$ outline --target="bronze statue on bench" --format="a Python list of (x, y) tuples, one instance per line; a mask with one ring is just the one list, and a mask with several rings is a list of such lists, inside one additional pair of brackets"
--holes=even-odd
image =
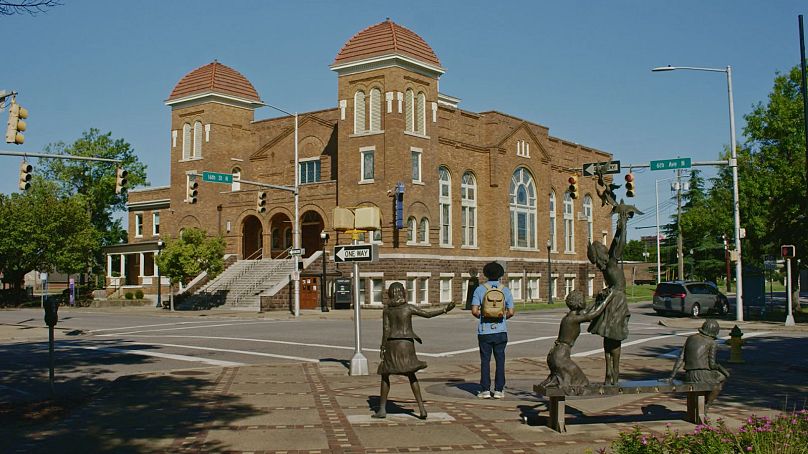
[(562, 318), (557, 339), (547, 356), (547, 363), (551, 373), (539, 386), (544, 388), (559, 387), (568, 395), (580, 395), (584, 393), (584, 388), (589, 385), (589, 380), (581, 369), (571, 358), (571, 350), (580, 334), (580, 324), (592, 320), (600, 315), (613, 298), (610, 289), (605, 289), (596, 296), (595, 304), (587, 311), (583, 293), (579, 291), (573, 291), (566, 297), (566, 303), (570, 311)]
[(411, 387), (419, 408), (419, 419), (427, 419), (427, 413), (424, 406), (419, 383), (415, 374), (419, 370), (427, 367), (427, 363), (419, 360), (416, 355), (414, 342), (422, 343), (421, 339), (414, 333), (412, 326), (412, 315), (430, 318), (447, 313), (456, 306), (453, 302), (442, 308), (434, 310), (426, 310), (407, 304), (406, 291), (401, 283), (396, 282), (391, 284), (388, 290), (388, 302), (383, 312), (383, 331), (380, 352), (381, 362), (378, 367), (377, 373), (381, 376), (381, 384), (379, 408), (371, 417), (378, 418), (386, 418), (386, 405), (390, 388), (389, 375), (406, 375), (409, 379)]
[(670, 378), (672, 383), (681, 366), (684, 365), (685, 371), (685, 383), (701, 383), (717, 385), (706, 396), (705, 406), (709, 406), (718, 396), (726, 380), (730, 375), (728, 371), (716, 361), (716, 339), (720, 329), (718, 324), (715, 320), (709, 319), (704, 322), (698, 333), (688, 337), (673, 368)]

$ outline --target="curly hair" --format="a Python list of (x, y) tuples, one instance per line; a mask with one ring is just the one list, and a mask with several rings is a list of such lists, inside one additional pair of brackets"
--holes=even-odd
[(577, 290), (575, 291), (571, 291), (567, 296), (565, 300), (567, 305), (570, 310), (581, 310), (585, 308), (586, 304), (583, 292)]

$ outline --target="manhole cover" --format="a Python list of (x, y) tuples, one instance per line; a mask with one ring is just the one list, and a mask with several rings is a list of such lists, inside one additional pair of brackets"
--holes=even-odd
[(171, 375), (188, 376), (208, 375), (210, 373), (202, 371), (196, 371), (190, 370), (188, 371), (176, 371), (170, 372)]

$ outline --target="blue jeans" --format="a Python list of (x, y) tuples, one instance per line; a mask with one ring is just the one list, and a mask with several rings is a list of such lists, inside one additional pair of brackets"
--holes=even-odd
[(480, 353), (481, 365), (481, 375), (480, 384), (483, 391), (490, 390), (491, 381), (490, 376), (490, 362), (492, 351), (494, 356), (496, 365), (495, 378), (495, 391), (503, 391), (505, 384), (505, 351), (508, 340), (507, 332), (478, 335), (478, 341)]

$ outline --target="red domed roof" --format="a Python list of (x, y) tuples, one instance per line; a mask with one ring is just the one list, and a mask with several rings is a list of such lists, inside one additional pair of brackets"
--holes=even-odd
[(369, 27), (361, 31), (351, 38), (342, 48), (336, 57), (332, 65), (338, 65), (358, 60), (362, 60), (370, 57), (393, 54), (402, 54), (428, 64), (440, 67), (440, 61), (432, 49), (420, 36), (408, 29), (393, 22), (389, 18), (383, 22)]
[(167, 101), (183, 98), (194, 94), (211, 93), (216, 93), (233, 96), (253, 101), (261, 102), (260, 97), (251, 83), (239, 72), (214, 60), (213, 62), (192, 71), (183, 77), (173, 89)]

